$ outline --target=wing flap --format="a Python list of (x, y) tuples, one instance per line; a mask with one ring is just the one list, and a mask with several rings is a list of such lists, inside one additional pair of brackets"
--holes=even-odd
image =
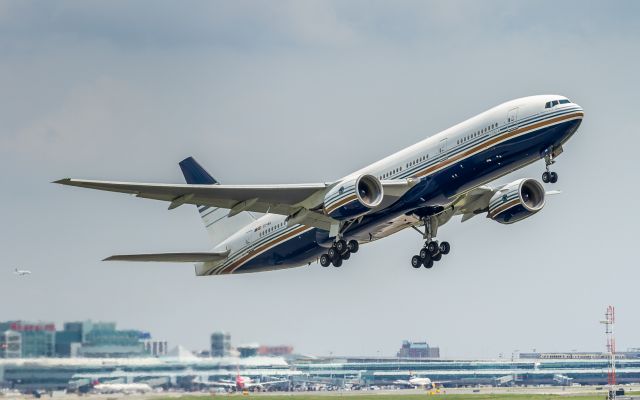
[(123, 261), (146, 262), (172, 262), (176, 263), (185, 262), (212, 262), (221, 261), (227, 258), (229, 254), (229, 250), (224, 252), (194, 252), (172, 253), (156, 253), (140, 254), (114, 255), (106, 258), (102, 261)]

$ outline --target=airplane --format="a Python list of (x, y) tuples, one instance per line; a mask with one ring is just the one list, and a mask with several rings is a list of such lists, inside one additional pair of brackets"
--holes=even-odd
[(20, 276), (22, 276), (31, 275), (31, 271), (27, 270), (20, 270), (17, 268), (14, 269), (14, 274)]
[(547, 191), (537, 179), (525, 178), (495, 187), (486, 186), (493, 181), (539, 160), (546, 162), (541, 182), (556, 183), (559, 175), (550, 168), (581, 124), (584, 114), (582, 107), (561, 95), (540, 95), (520, 98), (501, 104), (335, 181), (309, 184), (233, 185), (220, 184), (190, 156), (179, 163), (187, 184), (165, 184), (86, 180), (65, 178), (53, 183), (130, 194), (137, 197), (166, 201), (170, 210), (186, 204), (196, 205), (211, 239), (211, 251), (185, 253), (125, 254), (108, 257), (104, 261), (150, 261), (195, 263), (196, 276), (224, 275), (274, 270), (302, 266), (317, 261), (324, 267), (339, 267), (359, 250), (360, 245), (376, 241), (408, 228), (417, 230), (425, 244), (411, 258), (411, 267), (428, 269), (450, 252), (450, 242), (437, 240), (438, 228), (460, 214), (462, 223), (481, 213), (500, 224), (512, 224), (538, 213), (545, 206)]
[(93, 389), (96, 393), (107, 394), (122, 393), (126, 394), (141, 393), (148, 393), (154, 390), (148, 384), (144, 383), (101, 383), (97, 382), (93, 384)]
[(409, 380), (398, 380), (394, 381), (395, 385), (405, 386), (409, 386), (413, 388), (418, 388), (435, 389), (447, 382), (440, 382), (432, 381), (430, 378), (424, 377), (411, 376)]
[(238, 371), (235, 381), (227, 380), (223, 380), (211, 382), (206, 380), (203, 376), (199, 376), (193, 380), (193, 383), (205, 386), (214, 387), (221, 387), (230, 390), (240, 391), (257, 389), (258, 390), (262, 390), (267, 387), (275, 384), (288, 383), (288, 380), (279, 380), (263, 382), (255, 382), (249, 377), (241, 376)]

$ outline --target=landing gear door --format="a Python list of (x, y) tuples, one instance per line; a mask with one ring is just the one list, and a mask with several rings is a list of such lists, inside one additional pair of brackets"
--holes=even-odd
[(508, 130), (511, 131), (516, 129), (517, 127), (518, 107), (517, 107), (510, 110), (509, 110), (507, 118), (507, 122)]
[(438, 151), (438, 156), (444, 155), (444, 159), (446, 159), (448, 158), (447, 151), (448, 150), (447, 145), (448, 140), (447, 138), (440, 140), (440, 143)]

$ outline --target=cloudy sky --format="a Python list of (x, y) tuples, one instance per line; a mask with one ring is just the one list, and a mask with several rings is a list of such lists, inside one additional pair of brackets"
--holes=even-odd
[[(394, 355), (402, 339), (426, 340), (440, 346), (445, 357), (495, 357), (515, 351), (604, 350), (605, 339), (599, 322), (608, 303), (618, 306), (618, 349), (640, 346), (639, 271), (635, 249), (639, 219), (633, 203), (639, 198), (636, 114), (639, 87), (640, 2), (534, 2), (228, 1), (45, 2), (1, 1), (0, 6), (0, 234), (0, 320), (116, 320), (121, 327), (149, 330), (155, 337), (196, 349), (206, 349), (210, 332), (221, 329), (231, 331), (234, 343), (293, 344), (299, 352), (319, 354)], [(197, 279), (190, 265), (103, 263), (98, 260), (115, 253), (207, 250), (207, 236), (194, 209), (186, 206), (169, 212), (164, 203), (50, 184), (53, 180), (66, 177), (182, 183), (177, 162), (192, 154), (223, 183), (267, 183), (331, 181), (506, 100), (528, 95), (562, 93), (585, 108), (585, 121), (556, 164), (562, 195), (551, 198), (542, 213), (509, 227), (479, 217), (462, 224), (456, 219), (440, 230), (440, 239), (452, 242), (452, 253), (431, 270), (414, 270), (408, 263), (422, 239), (412, 231), (368, 245), (340, 269), (311, 266), (277, 272)], [(500, 181), (540, 176), (544, 165), (541, 161)], [(32, 270), (33, 276), (18, 279), (11, 272), (15, 266)]]

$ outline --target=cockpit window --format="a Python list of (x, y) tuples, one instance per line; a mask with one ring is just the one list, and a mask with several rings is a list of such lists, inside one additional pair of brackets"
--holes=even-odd
[(551, 108), (559, 104), (567, 104), (571, 102), (567, 99), (560, 99), (562, 100), (558, 100), (550, 101), (545, 104), (545, 108)]

